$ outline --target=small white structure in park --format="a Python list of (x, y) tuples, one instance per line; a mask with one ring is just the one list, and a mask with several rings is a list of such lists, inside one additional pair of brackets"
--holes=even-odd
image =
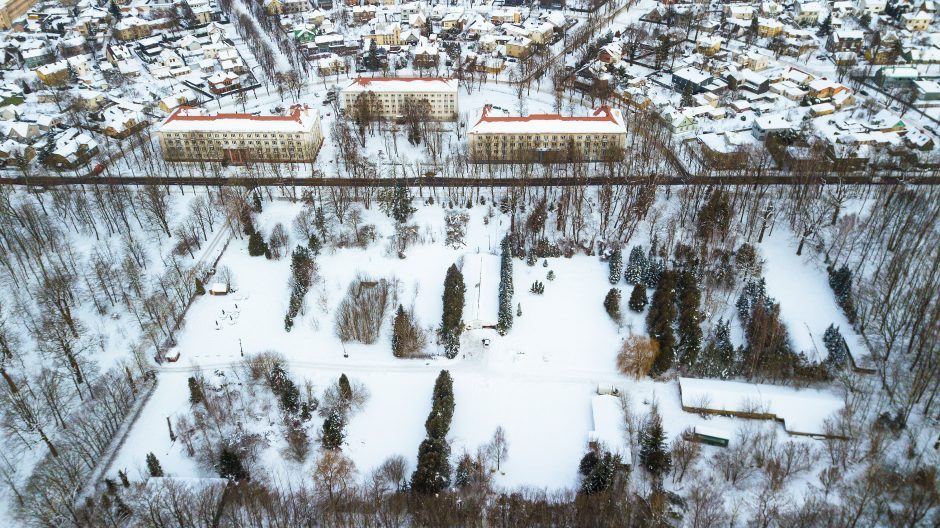
[(209, 291), (210, 295), (228, 295), (228, 284), (217, 282), (212, 284)]
[(464, 318), (468, 330), (488, 328), (495, 328), (498, 318), (498, 289), (500, 270), (500, 257), (487, 253), (465, 254), (461, 259), (460, 266), (466, 288)]
[(168, 362), (177, 362), (180, 357), (180, 353), (179, 349), (175, 348), (171, 348), (171, 349), (167, 351), (164, 355), (164, 359)]
[(598, 448), (602, 446), (612, 454), (619, 455), (624, 466), (630, 466), (632, 459), (631, 449), (625, 440), (624, 423), (624, 417), (620, 399), (615, 396), (607, 394), (592, 395), (591, 404), (592, 409), (593, 429), (588, 434), (588, 443), (593, 448)]

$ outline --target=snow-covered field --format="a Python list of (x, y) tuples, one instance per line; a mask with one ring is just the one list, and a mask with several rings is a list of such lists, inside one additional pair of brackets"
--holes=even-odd
[[(169, 475), (213, 477), (187, 457), (183, 448), (170, 442), (166, 421), (189, 411), (187, 380), (193, 370), (232, 376), (241, 357), (273, 349), (286, 357), (295, 380), (308, 379), (323, 389), (342, 373), (367, 386), (371, 395), (363, 410), (351, 418), (344, 450), (364, 474), (392, 455), (401, 454), (413, 465), (430, 404), (431, 388), (440, 369), (448, 369), (454, 377), (456, 410), (450, 436), (454, 454), (474, 450), (491, 436), (496, 426), (504, 426), (509, 442), (509, 457), (496, 481), (501, 485), (564, 488), (575, 484), (577, 464), (592, 429), (591, 398), (600, 384), (623, 388), (638, 415), (644, 415), (652, 403), (657, 403), (668, 434), (673, 437), (689, 426), (708, 424), (734, 431), (742, 421), (725, 417), (704, 418), (681, 411), (677, 384), (629, 380), (615, 371), (615, 356), (625, 335), (644, 332), (643, 316), (624, 309), (625, 319), (619, 327), (605, 313), (601, 301), (609, 288), (607, 264), (596, 257), (553, 258), (530, 267), (522, 260), (514, 259), (514, 306), (521, 304), (523, 315), (515, 318), (513, 329), (503, 338), (491, 329), (465, 332), (460, 356), (454, 359), (401, 360), (391, 356), (388, 318), (377, 344), (342, 343), (333, 333), (334, 312), (349, 284), (358, 274), (396, 280), (398, 302), (414, 309), (420, 325), (430, 328), (439, 324), (445, 270), (464, 255), (495, 251), (508, 226), (508, 218), (479, 204), (470, 209), (465, 248), (444, 247), (443, 207), (423, 205), (414, 216), (423, 238), (400, 259), (389, 248), (393, 227), (378, 209), (362, 210), (362, 224), (375, 223), (378, 237), (368, 248), (328, 251), (317, 258), (319, 280), (306, 296), (306, 310), (289, 334), (282, 327), (288, 299), (289, 259), (275, 260), (247, 256), (246, 241), (235, 239), (218, 265), (232, 269), (235, 291), (227, 297), (202, 296), (194, 303), (178, 336), (179, 362), (161, 367), (160, 384), (111, 470), (128, 469), (132, 478), (146, 479), (144, 456), (153, 450)], [(266, 202), (257, 224), (263, 233), (282, 222), (291, 234), (291, 247), (301, 243), (289, 227), (302, 205), (284, 201)], [(812, 279), (806, 281), (815, 296), (830, 296), (824, 273), (799, 260), (786, 262), (791, 272)], [(265, 466), (274, 475), (302, 475), (305, 465), (284, 461), (276, 456), (265, 457)], [(782, 231), (762, 247), (783, 260), (794, 250)], [(545, 283), (545, 295), (530, 294), (528, 287), (537, 279)], [(473, 300), (473, 282), (467, 277), (467, 304)], [(554, 281), (545, 279), (549, 269), (555, 273)], [(490, 347), (482, 347), (483, 337), (491, 340)], [(489, 287), (495, 296), (497, 276)]]

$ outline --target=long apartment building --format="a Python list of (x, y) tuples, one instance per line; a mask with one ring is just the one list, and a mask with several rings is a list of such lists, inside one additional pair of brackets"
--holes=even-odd
[(622, 158), (626, 139), (626, 127), (620, 110), (601, 107), (588, 116), (563, 116), (556, 114), (536, 114), (520, 117), (513, 117), (506, 115), (495, 115), (491, 104), (483, 108), (481, 117), (471, 128), (468, 134), (470, 159), (479, 162), (532, 162), (599, 161)]
[(411, 78), (359, 77), (341, 91), (343, 107), (348, 115), (352, 115), (358, 98), (365, 94), (374, 94), (373, 114), (385, 119), (393, 120), (403, 117), (403, 105), (407, 99), (426, 99), (430, 105), (430, 119), (439, 121), (456, 120), (458, 112), (458, 82), (454, 79), (437, 77), (429, 78)]
[(163, 123), (159, 131), (159, 140), (164, 161), (209, 161), (237, 163), (264, 162), (312, 162), (316, 157), (323, 141), (319, 112), (306, 106), (294, 106), (289, 114), (281, 116), (260, 116), (248, 114), (226, 113), (210, 114), (199, 108), (181, 107), (174, 111)]

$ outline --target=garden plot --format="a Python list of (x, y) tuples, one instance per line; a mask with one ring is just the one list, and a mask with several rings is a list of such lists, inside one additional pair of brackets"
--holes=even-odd
[[(760, 246), (765, 260), (765, 275), (768, 294), (780, 303), (781, 318), (787, 326), (794, 350), (804, 352), (810, 360), (821, 361), (826, 360), (827, 354), (822, 338), (828, 325), (835, 324), (846, 337), (854, 333), (844, 314), (835, 301), (834, 295), (829, 285), (826, 271), (811, 262), (810, 257), (796, 255), (796, 241), (789, 230), (778, 225), (773, 234)], [(853, 342), (854, 356), (862, 357), (868, 355), (867, 350), (857, 353), (859, 348), (865, 345)]]
[(825, 422), (844, 407), (844, 399), (830, 392), (812, 389), (798, 389), (773, 385), (688, 378), (679, 378), (682, 407), (687, 410), (709, 412), (755, 418), (775, 418), (783, 421), (785, 430), (793, 434), (822, 435), (826, 433)]

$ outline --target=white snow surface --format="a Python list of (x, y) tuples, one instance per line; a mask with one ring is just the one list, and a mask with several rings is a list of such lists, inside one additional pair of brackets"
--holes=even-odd
[(845, 406), (842, 398), (830, 392), (814, 389), (797, 389), (781, 386), (741, 382), (679, 377), (682, 406), (696, 408), (704, 407), (710, 410), (736, 412), (751, 412), (761, 414), (772, 414), (784, 422), (785, 429), (792, 433), (818, 435), (825, 434), (825, 421)]

